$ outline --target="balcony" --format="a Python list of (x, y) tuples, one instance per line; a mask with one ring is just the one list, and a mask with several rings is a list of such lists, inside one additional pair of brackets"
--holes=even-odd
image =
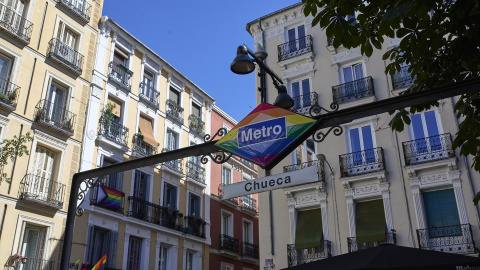
[(391, 76), (392, 80), (393, 90), (396, 90), (408, 87), (412, 85), (414, 80), (411, 76), (409, 71), (408, 70), (410, 66), (402, 66), (400, 72), (399, 72)]
[(81, 75), (82, 71), (83, 60), (84, 56), (71, 47), (65, 43), (56, 38), (54, 38), (49, 41), (47, 52), (47, 58), (51, 59), (70, 70), (77, 75)]
[(17, 39), (25, 45), (29, 43), (31, 36), (33, 28), (33, 24), (18, 14), (13, 10), (6, 6), (7, 5), (0, 4), (0, 30), (9, 35)]
[(294, 102), (294, 106), (289, 110), (291, 111), (300, 114), (305, 115), (309, 115), (310, 109), (313, 105), (318, 105), (318, 95), (315, 91), (311, 93), (294, 97), (293, 98)]
[(200, 183), (205, 184), (205, 169), (203, 168), (201, 163), (194, 161), (190, 160), (187, 164), (187, 176)]
[(405, 165), (412, 165), (450, 158), (455, 156), (452, 148), (452, 144), (451, 137), (450, 133), (446, 133), (440, 135), (414, 140), (402, 143), (405, 160)]
[(11, 112), (12, 111), (16, 109), (16, 107), (20, 90), (20, 87), (12, 83), (7, 79), (5, 79), (0, 77), (0, 107), (1, 107)]
[(20, 183), (19, 198), (27, 201), (44, 205), (59, 209), (63, 207), (64, 196), (66, 187), (65, 185), (40, 176), (41, 175), (26, 174)]
[(158, 109), (159, 106), (158, 97), (160, 93), (153, 87), (146, 84), (142, 82), (140, 85), (140, 99), (144, 100), (146, 101), (157, 109)]
[(68, 136), (72, 136), (74, 132), (74, 128), (76, 117), (76, 115), (69, 111), (65, 109), (65, 105), (59, 106), (54, 103), (47, 100), (42, 100), (35, 106), (35, 111), (34, 120), (50, 128), (60, 132)]
[(129, 210), (127, 214), (128, 216), (165, 227), (179, 231), (183, 231), (183, 227), (180, 222), (180, 218), (184, 216), (177, 210), (172, 209), (160, 206), (155, 204), (133, 196), (128, 196), (129, 204)]
[(385, 164), (383, 152), (383, 148), (379, 147), (380, 148), (375, 148), (357, 152), (341, 155), (339, 156), (340, 164), (341, 177), (345, 177), (364, 174), (374, 172), (385, 170)]
[(324, 181), (324, 162), (317, 160), (311, 160), (313, 161), (308, 161), (303, 163), (290, 165), (288, 166), (284, 166), (283, 169), (284, 173), (287, 172), (295, 171), (296, 170), (300, 170), (311, 166), (315, 166), (319, 167), (321, 180)]
[(239, 205), (243, 210), (252, 211), (256, 216), (257, 212), (257, 201), (250, 196), (252, 195), (248, 195), (241, 197), (238, 201), (239, 203)]
[(357, 241), (355, 237), (351, 237), (347, 238), (349, 252), (352, 252), (369, 248), (378, 246), (379, 245), (383, 243), (397, 244), (396, 243), (396, 234), (395, 230), (391, 230), (391, 232), (387, 233), (385, 233), (385, 239), (380, 241), (370, 242), (366, 242), (362, 243), (358, 242)]
[(131, 85), (130, 81), (133, 74), (133, 72), (124, 66), (120, 64), (118, 64), (112, 61), (109, 65), (109, 69), (108, 76), (110, 80), (117, 82), (121, 86), (129, 90), (131, 89)]
[(238, 239), (228, 235), (222, 234), (220, 236), (220, 249), (223, 250), (235, 253), (238, 253), (239, 251), (239, 241)]
[(173, 100), (167, 99), (166, 104), (166, 114), (175, 120), (183, 124), (183, 116), (182, 116), (184, 109), (181, 107), (175, 102)]
[[(108, 181), (113, 179), (117, 180), (123, 179), (123, 172), (119, 173), (111, 174), (108, 178), (102, 178), (98, 180), (95, 186), (90, 192), (90, 204), (115, 212), (119, 213), (123, 213), (124, 207), (125, 197), (125, 193), (116, 190), (108, 187)], [(105, 188), (108, 190), (112, 190), (116, 191), (116, 193), (120, 192), (121, 196), (119, 201), (109, 197), (104, 199), (103, 197), (106, 193)], [(100, 194), (100, 200), (98, 199)]]
[(470, 224), (463, 224), (461, 225), (457, 225), (441, 227), (437, 227), (417, 230), (417, 235), (419, 243), (419, 247), (422, 249), (438, 251), (450, 253), (467, 254), (476, 253), (477, 251), (474, 241)]
[(83, 20), (83, 21), (88, 22), (90, 21), (91, 7), (92, 6), (86, 2), (88, 1), (82, 0), (57, 0), (60, 4), (64, 6), (69, 10), (76, 16)]
[(307, 35), (307, 36), (297, 39), (280, 45), (278, 45), (278, 62), (298, 56), (308, 53), (313, 51), (313, 44), (311, 35)]
[(128, 132), (128, 128), (120, 124), (110, 120), (109, 118), (105, 117), (105, 115), (102, 115), (101, 119), (100, 117), (99, 135), (103, 136), (108, 139), (116, 143), (118, 143), (126, 146), (127, 144)]
[(242, 242), (242, 256), (245, 257), (249, 257), (257, 259), (259, 258), (259, 251), (258, 246), (248, 242)]
[(346, 83), (335, 86), (332, 87), (333, 95), (333, 101), (338, 104), (341, 104), (355, 101), (366, 98), (375, 96), (373, 80), (371, 76), (364, 78)]
[(151, 145), (147, 143), (143, 140), (143, 135), (139, 133), (137, 133), (133, 135), (133, 152), (135, 152), (139, 154), (145, 156), (149, 156), (154, 155), (158, 152), (157, 151), (156, 147)]
[(331, 242), (327, 240), (324, 240), (323, 243), (316, 247), (301, 249), (295, 249), (295, 244), (287, 245), (288, 268), (289, 267), (295, 266), (299, 265), (319, 260), (331, 257)]
[(185, 216), (184, 218), (186, 223), (185, 224), (185, 233), (196, 236), (201, 238), (205, 238), (205, 227), (206, 223), (203, 219), (199, 218), (197, 218), (194, 216)]
[(189, 124), (190, 130), (194, 131), (194, 132), (203, 137), (204, 136), (205, 122), (202, 121), (199, 117), (194, 115), (190, 115), (189, 118)]
[(55, 268), (55, 261), (46, 260), (34, 258), (27, 258), (27, 262), (23, 264), (21, 264), (21, 267), (15, 269), (35, 270), (39, 269), (44, 270), (54, 270)]

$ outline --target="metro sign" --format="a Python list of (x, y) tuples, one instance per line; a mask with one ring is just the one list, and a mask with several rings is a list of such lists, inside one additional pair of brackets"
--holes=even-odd
[(262, 167), (266, 167), (269, 163), (273, 159), (313, 125), (315, 124), (315, 120), (266, 103), (263, 103), (258, 106), (221, 139), (215, 144), (219, 147), (241, 157), (251, 161)]

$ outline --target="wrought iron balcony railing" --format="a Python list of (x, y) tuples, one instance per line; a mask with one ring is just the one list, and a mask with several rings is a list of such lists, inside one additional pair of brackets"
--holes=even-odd
[(288, 268), (289, 267), (295, 266), (299, 265), (319, 260), (331, 257), (331, 242), (327, 240), (323, 240), (323, 242), (319, 244), (319, 246), (314, 247), (310, 248), (300, 249), (295, 249), (295, 244), (287, 245)]
[(28, 44), (30, 40), (33, 28), (33, 24), (29, 21), (5, 5), (0, 3), (0, 30), (4, 30), (8, 34), (20, 39), (23, 43)]
[(177, 210), (160, 206), (160, 205), (155, 204), (133, 196), (128, 196), (129, 204), (129, 210), (127, 215), (147, 222), (163, 226), (172, 229), (180, 231), (184, 231), (181, 221), (182, 214)]
[(42, 100), (35, 106), (35, 115), (34, 117), (36, 122), (41, 122), (48, 125), (52, 127), (58, 128), (72, 135), (73, 135), (76, 116), (75, 114), (65, 109), (65, 106), (59, 106), (54, 103), (47, 100)]
[(257, 212), (257, 201), (250, 196), (246, 195), (247, 196), (240, 197), (238, 201), (239, 206), (243, 208), (243, 209), (247, 209), (255, 212), (256, 214)]
[(99, 133), (99, 134), (105, 137), (110, 140), (120, 144), (127, 145), (128, 132), (128, 128), (120, 124), (113, 121), (104, 115), (103, 114), (100, 120)]
[(399, 72), (391, 76), (392, 80), (393, 88), (393, 90), (404, 88), (411, 86), (413, 84), (414, 78), (412, 78), (410, 72), (408, 72), (408, 70), (410, 66), (402, 66), (400, 72)]
[(201, 163), (195, 161), (189, 160), (187, 166), (187, 177), (189, 177), (193, 179), (198, 182), (205, 184), (205, 169), (203, 168)]
[(231, 252), (238, 253), (239, 251), (239, 241), (238, 239), (228, 235), (222, 234), (220, 236), (220, 249), (226, 250)]
[(313, 46), (312, 37), (311, 35), (307, 35), (307, 36), (291, 41), (285, 43), (280, 45), (278, 45), (278, 60), (279, 62), (284, 60), (308, 53), (313, 51)]
[(294, 97), (293, 98), (294, 102), (294, 106), (289, 109), (293, 112), (304, 115), (308, 115), (312, 106), (318, 104), (318, 95), (315, 91), (311, 93)]
[[(184, 174), (183, 164), (182, 159), (177, 159), (179, 160), (171, 160), (163, 163), (163, 165), (171, 169), (172, 170), (182, 174)], [(163, 148), (162, 152), (166, 152), (174, 150), (176, 149), (173, 149)]]
[(78, 74), (82, 74), (82, 68), (84, 56), (68, 45), (57, 38), (54, 38), (49, 41), (47, 52), (47, 56), (59, 63), (65, 66), (69, 69)]
[(83, 0), (56, 0), (60, 3), (65, 6), (84, 21), (88, 22), (90, 21), (91, 7), (91, 6), (87, 1)]
[(34, 270), (54, 270), (55, 268), (55, 261), (46, 260), (35, 258), (28, 257), (26, 263), (25, 263), (20, 264), (23, 265), (17, 269)]
[(417, 235), (420, 249), (432, 250), (450, 253), (466, 254), (478, 252), (475, 245), (470, 224), (463, 224), (461, 225), (457, 225), (440, 227), (436, 227), (424, 229), (417, 229)]
[(142, 82), (140, 85), (140, 98), (147, 101), (155, 107), (158, 108), (159, 104), (158, 100), (158, 96), (161, 94), (152, 86), (150, 86)]
[(411, 165), (428, 162), (444, 159), (455, 156), (452, 148), (452, 144), (451, 137), (450, 133), (445, 133), (440, 135), (414, 140), (402, 143), (405, 160), (405, 165)]
[(320, 176), (322, 181), (325, 181), (324, 174), (324, 162), (319, 160), (311, 160), (313, 161), (308, 161), (303, 163), (297, 164), (293, 164), (288, 166), (284, 166), (283, 168), (284, 172), (290, 172), (292, 171), (304, 169), (304, 168), (312, 166), (318, 166), (320, 171), (319, 170)]
[(119, 190), (121, 194), (119, 205), (113, 204), (108, 201), (106, 204), (105, 201), (99, 201), (99, 193), (104, 193), (101, 191), (101, 187), (108, 187), (108, 181), (115, 180), (120, 182), (120, 178), (123, 179), (123, 172), (117, 173), (111, 175), (107, 178), (98, 179), (96, 184), (94, 188), (90, 192), (90, 204), (112, 211), (120, 213), (123, 213), (125, 200), (125, 194)]
[(31, 201), (45, 204), (61, 209), (63, 206), (64, 197), (66, 186), (58, 182), (45, 178), (40, 175), (30, 174), (26, 174), (20, 183), (19, 198)]
[(246, 257), (259, 258), (259, 250), (258, 246), (248, 242), (242, 242), (242, 256)]
[(332, 87), (333, 95), (333, 101), (339, 104), (347, 103), (365, 98), (370, 97), (375, 95), (373, 79), (370, 75), (369, 77), (364, 78), (335, 86)]
[(385, 234), (385, 239), (379, 241), (369, 242), (365, 242), (363, 243), (357, 242), (356, 237), (351, 237), (347, 238), (349, 252), (352, 252), (369, 248), (378, 246), (379, 245), (383, 243), (397, 244), (396, 243), (396, 231), (392, 229), (391, 232)]
[(171, 117), (178, 121), (178, 122), (183, 123), (183, 113), (184, 109), (179, 105), (175, 102), (173, 100), (167, 99), (166, 104), (166, 114)]
[(185, 226), (185, 233), (187, 233), (198, 237), (205, 238), (205, 227), (206, 223), (203, 219), (199, 218), (197, 218), (194, 216), (185, 216), (184, 218), (186, 223)]
[(154, 155), (157, 153), (157, 148), (147, 143), (143, 140), (143, 135), (138, 133), (137, 133), (133, 135), (133, 152), (139, 153), (139, 154), (147, 156)]
[(0, 102), (7, 106), (13, 108), (11, 109), (15, 109), (17, 104), (19, 94), (20, 90), (20, 87), (12, 83), (7, 79), (1, 78), (0, 76)]
[(131, 86), (131, 82), (130, 81), (133, 74), (133, 72), (126, 67), (120, 64), (118, 64), (112, 61), (109, 65), (109, 70), (108, 77), (121, 85), (125, 88), (129, 90), (130, 90)]
[(341, 176), (345, 177), (380, 171), (385, 169), (385, 164), (383, 152), (383, 147), (379, 147), (375, 148), (357, 152), (341, 155), (339, 155)]
[(194, 115), (190, 115), (189, 118), (189, 124), (190, 130), (191, 130), (202, 136), (204, 135), (205, 123), (199, 117)]

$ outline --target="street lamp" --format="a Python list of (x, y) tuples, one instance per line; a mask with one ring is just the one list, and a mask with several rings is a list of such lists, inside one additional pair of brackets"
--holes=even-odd
[[(264, 71), (268, 73), (271, 77), (276, 88), (278, 92), (278, 95), (273, 105), (284, 109), (288, 109), (292, 107), (294, 103), (293, 99), (288, 95), (286, 87), (283, 85), (283, 81), (260, 59), (249, 49), (244, 45), (242, 45), (237, 48), (237, 55), (233, 61), (231, 65), (231, 71), (237, 74), (249, 74), (255, 70), (255, 62), (259, 65), (260, 69), (260, 73), (262, 84), (259, 88), (261, 92), (261, 101), (266, 103), (266, 89), (264, 85)], [(253, 58), (252, 60), (248, 55), (252, 56)]]

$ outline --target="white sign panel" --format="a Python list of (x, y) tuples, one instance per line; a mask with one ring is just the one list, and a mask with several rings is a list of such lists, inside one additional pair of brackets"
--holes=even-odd
[(299, 170), (274, 175), (256, 179), (227, 185), (223, 186), (222, 190), (223, 194), (223, 199), (228, 199), (261, 192), (297, 185), (314, 182), (318, 181), (318, 170), (317, 166), (312, 166)]

